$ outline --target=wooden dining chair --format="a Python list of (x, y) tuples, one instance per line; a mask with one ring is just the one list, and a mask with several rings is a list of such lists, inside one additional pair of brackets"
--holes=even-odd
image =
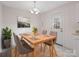
[[(44, 35), (46, 35), (47, 34), (47, 30), (43, 30), (42, 33)], [(41, 52), (43, 49), (43, 44), (41, 44)]]
[(47, 34), (47, 30), (43, 30), (42, 33), (43, 34)]
[[(57, 38), (54, 39), (51, 41), (52, 40), (44, 42), (45, 46), (44, 45), (44, 50), (45, 52), (46, 45), (50, 47), (49, 48), (50, 56), (54, 56), (54, 53), (57, 57), (56, 51), (54, 45), (56, 42)], [(50, 31), (49, 35), (52, 35), (57, 37), (57, 32)]]
[(26, 55), (31, 52), (33, 53), (35, 52), (33, 52), (34, 50), (34, 49), (30, 47), (27, 43), (24, 42), (26, 41), (20, 40), (19, 39), (17, 35), (14, 34), (16, 33), (13, 33), (15, 42), (16, 44), (16, 52), (15, 50), (16, 54), (15, 52), (16, 56), (19, 56), (21, 54), (26, 54)]

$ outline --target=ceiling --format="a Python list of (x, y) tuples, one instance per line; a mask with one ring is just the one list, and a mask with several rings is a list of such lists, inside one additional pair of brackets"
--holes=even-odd
[[(66, 1), (36, 1), (36, 7), (40, 10), (41, 14), (42, 12), (46, 12), (57, 7), (66, 3), (68, 2)], [(15, 8), (26, 10), (28, 10), (28, 11), (34, 7), (34, 2), (32, 1), (1, 1), (0, 3), (2, 3), (4, 5)]]

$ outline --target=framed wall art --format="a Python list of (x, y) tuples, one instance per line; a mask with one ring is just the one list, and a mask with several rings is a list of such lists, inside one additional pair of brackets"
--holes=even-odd
[(60, 29), (60, 19), (56, 17), (55, 19), (54, 17), (54, 28), (56, 29)]
[(24, 17), (18, 17), (17, 20), (17, 28), (30, 28), (30, 20)]

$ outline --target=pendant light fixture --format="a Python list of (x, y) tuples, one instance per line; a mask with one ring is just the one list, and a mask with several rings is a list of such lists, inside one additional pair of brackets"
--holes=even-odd
[(33, 9), (32, 9), (29, 11), (33, 14), (38, 14), (40, 12), (38, 8), (36, 6), (36, 1), (34, 1), (34, 5)]

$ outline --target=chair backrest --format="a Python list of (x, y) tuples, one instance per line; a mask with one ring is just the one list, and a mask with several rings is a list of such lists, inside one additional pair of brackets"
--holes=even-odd
[(57, 40), (57, 33), (58, 32), (52, 31), (51, 30), (49, 34), (55, 36), (56, 36), (56, 37), (53, 41), (55, 44)]
[(23, 47), (22, 43), (19, 38), (15, 33), (13, 33), (15, 42), (17, 47), (20, 49), (24, 48)]
[(53, 31), (49, 31), (51, 32), (48, 34), (53, 35), (57, 36), (57, 32)]
[(42, 33), (43, 34), (47, 34), (47, 30), (43, 30)]

